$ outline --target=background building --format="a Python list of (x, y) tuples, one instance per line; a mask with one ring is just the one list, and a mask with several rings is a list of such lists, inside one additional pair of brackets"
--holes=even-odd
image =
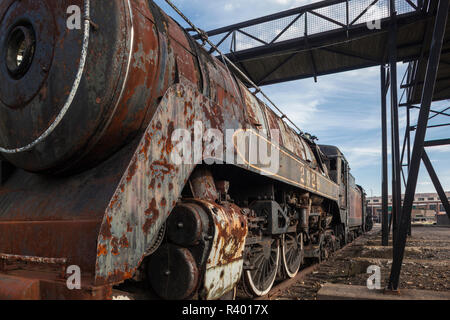
[[(429, 221), (433, 218), (435, 222), (438, 219), (436, 215), (446, 215), (445, 210), (437, 193), (420, 193), (415, 195), (415, 200), (413, 206), (413, 221), (416, 220), (420, 221), (422, 219)], [(381, 222), (382, 207), (382, 200), (381, 196), (379, 197), (368, 197), (368, 209), (372, 214), (375, 222)], [(390, 213), (392, 210), (392, 196), (389, 196), (388, 201), (388, 212)], [(450, 201), (450, 191), (445, 193), (446, 195)], [(402, 203), (403, 201), (404, 195), (402, 195)]]

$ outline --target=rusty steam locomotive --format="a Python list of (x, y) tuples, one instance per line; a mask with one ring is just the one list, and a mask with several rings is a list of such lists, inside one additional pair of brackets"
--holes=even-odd
[[(0, 149), (1, 171), (0, 200), (0, 298), (19, 299), (110, 299), (113, 287), (128, 281), (141, 281), (160, 297), (166, 299), (217, 299), (232, 294), (239, 285), (250, 296), (262, 296), (270, 290), (276, 278), (295, 277), (305, 258), (322, 259), (371, 226), (366, 213), (364, 189), (356, 185), (345, 157), (336, 147), (317, 145), (309, 136), (297, 133), (260, 100), (218, 60), (209, 54), (178, 25), (150, 0), (1, 0), (0, 5)], [(233, 147), (229, 158), (222, 163), (206, 164), (183, 162), (176, 165), (171, 157), (175, 148), (173, 136), (179, 128), (195, 134), (198, 122), (208, 129), (246, 133), (245, 149), (252, 136), (278, 153), (279, 164), (274, 174), (266, 174), (264, 166), (250, 162), (250, 154)], [(67, 7), (76, 5), (81, 9), (82, 23), (79, 29), (67, 29)], [(81, 288), (70, 290), (66, 284), (68, 266), (78, 266), (81, 271)], [(278, 143), (274, 145), (271, 132), (280, 132)], [(234, 136), (225, 143), (232, 148), (235, 140)]]

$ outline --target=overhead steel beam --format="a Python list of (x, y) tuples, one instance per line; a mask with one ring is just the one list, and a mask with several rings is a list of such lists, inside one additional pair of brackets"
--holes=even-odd
[[(346, 41), (358, 38), (362, 36), (367, 36), (369, 31), (374, 35), (390, 32), (385, 28), (380, 31), (368, 30), (367, 25), (363, 23), (363, 24), (353, 26), (349, 29), (350, 35), (350, 39), (347, 37), (345, 28), (332, 30), (316, 34), (309, 34), (308, 37), (309, 45), (311, 49), (315, 49), (340, 43), (345, 40)], [(304, 36), (296, 38), (273, 43), (269, 45), (251, 48), (235, 52), (235, 59), (242, 61), (251, 60), (258, 57), (274, 54), (279, 54), (283, 52), (287, 52), (307, 50), (307, 48)], [(415, 23), (429, 19), (429, 17), (414, 12), (402, 15), (399, 17), (397, 22), (399, 26)], [(406, 57), (402, 57), (402, 61), (406, 59), (412, 60), (419, 55), (413, 55)], [(382, 19), (382, 25), (388, 24), (391, 18)], [(423, 43), (416, 42), (410, 45), (420, 47)], [(403, 48), (403, 45), (399, 45), (399, 49)]]
[(434, 118), (439, 115), (441, 115), (450, 116), (450, 114), (443, 113), (446, 111), (450, 109), (450, 107), (449, 107), (445, 109), (440, 112), (434, 112), (435, 114), (428, 119), (430, 120)]
[[(401, 86), (401, 89), (410, 88), (408, 87), (413, 87), (415, 85), (423, 85), (424, 82), (422, 81), (417, 82), (408, 84), (405, 84)], [(440, 78), (438, 78), (437, 81), (445, 81), (450, 80), (450, 76), (446, 77)]]
[[(450, 106), (442, 111), (438, 111), (432, 110), (430, 108), (430, 113), (434, 113), (435, 115), (429, 118), (431, 119), (438, 115), (449, 116), (450, 116), (450, 114), (444, 112), (450, 109)], [(416, 109), (420, 109), (420, 107), (413, 105), (412, 105), (408, 103), (404, 103), (399, 105), (401, 107), (407, 107)]]
[[(218, 35), (239, 29), (246, 28), (260, 24), (279, 19), (284, 18), (309, 11), (331, 6), (340, 3), (344, 3), (349, 0), (328, 0), (326, 1), (322, 1), (312, 4), (300, 7), (287, 10), (273, 14), (239, 23), (224, 27), (212, 30), (207, 32), (207, 34), (209, 37)], [(200, 39), (200, 36), (197, 35), (193, 38)]]
[(215, 48), (211, 48), (209, 51), (209, 54), (213, 54), (220, 45), (232, 34), (232, 31), (231, 31), (226, 35), (217, 43)]
[[(331, 18), (317, 12), (318, 9), (330, 8), (331, 6), (342, 3), (346, 3), (346, 12), (348, 13), (349, 0), (326, 0), (303, 6), (268, 15), (228, 26), (215, 29), (207, 32), (206, 34), (210, 37), (241, 29), (246, 28), (281, 19), (309, 12), (325, 20), (327, 20), (339, 26), (346, 27), (353, 25), (363, 15), (379, 1), (375, 0), (368, 6), (364, 10), (358, 17), (351, 22), (349, 20), (349, 15), (347, 14), (346, 24), (344, 24)], [(404, 1), (409, 3), (412, 9), (419, 9), (408, 0)], [(200, 35), (197, 35), (193, 38), (200, 39)]]
[(450, 145), (450, 139), (442, 139), (440, 140), (432, 140), (424, 142), (424, 146), (427, 147), (432, 147), (446, 145)]
[(356, 17), (354, 19), (350, 24), (351, 25), (355, 24), (360, 18), (376, 4), (379, 0), (373, 0), (371, 4), (366, 8)]
[[(362, 69), (366, 68), (379, 66), (379, 63), (375, 64), (376, 63), (369, 63), (356, 67), (340, 68), (332, 70), (328, 70), (323, 72), (319, 71), (315, 74), (313, 73), (309, 74), (305, 74), (293, 76), (285, 77), (279, 79), (263, 81), (260, 85), (268, 85), (277, 84), (281, 82), (286, 82), (305, 79), (312, 78), (315, 76), (320, 77), (318, 76), (322, 76), (329, 75), (344, 72), (351, 71), (357, 69)], [(243, 64), (239, 62), (241, 66)]]
[(346, 51), (341, 49), (337, 49), (330, 47), (322, 47), (324, 48), (320, 48), (320, 50), (326, 51), (340, 55), (346, 56), (348, 57), (355, 58), (363, 60), (377, 64), (377, 65), (382, 63), (383, 62), (370, 57), (354, 53), (355, 52)]
[[(450, 126), (450, 123), (443, 123), (445, 124), (429, 125), (428, 124), (427, 128), (438, 128), (443, 127)], [(413, 131), (414, 130), (417, 128), (417, 125), (411, 127)]]
[(305, 13), (300, 13), (297, 17), (290, 22), (277, 36), (270, 42), (270, 44), (275, 43), (285, 32), (291, 28), (293, 24), (297, 22), (303, 15)]
[(419, 117), (412, 155), (405, 196), (398, 232), (393, 250), (393, 262), (388, 287), (389, 290), (397, 291), (399, 287), (400, 274), (403, 261), (408, 229), (410, 221), (421, 162), (424, 149), (424, 144), (432, 100), (437, 77), (438, 68), (445, 32), (450, 4), (450, 0), (440, 0), (438, 6), (430, 53), (422, 95), (421, 107)]
[(258, 83), (256, 84), (261, 85), (261, 83), (277, 71), (288, 62), (298, 54), (296, 53), (294, 53), (290, 55), (269, 72), (262, 77), (258, 82)]

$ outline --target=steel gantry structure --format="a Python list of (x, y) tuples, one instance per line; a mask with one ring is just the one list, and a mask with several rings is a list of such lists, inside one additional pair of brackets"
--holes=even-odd
[[(391, 227), (393, 243), (393, 263), (387, 290), (396, 292), (399, 288), (400, 274), (407, 237), (410, 227), (412, 207), (421, 163), (424, 164), (450, 218), (450, 205), (425, 148), (450, 144), (450, 137), (432, 141), (425, 141), (428, 128), (448, 126), (450, 122), (434, 126), (428, 126), (429, 120), (438, 117), (450, 116), (450, 107), (440, 111), (431, 109), (431, 102), (450, 98), (450, 29), (448, 24), (449, 0), (327, 0), (206, 32), (201, 32), (193, 37), (207, 45), (214, 41), (216, 45), (208, 45), (212, 54), (218, 49), (226, 54), (226, 59), (238, 65), (241, 71), (236, 74), (250, 86), (260, 86), (313, 77), (316, 81), (319, 76), (380, 65), (382, 130), (382, 244), (387, 246)], [(393, 201), (391, 221), (388, 221), (388, 123), (388, 101), (390, 106), (392, 175), (392, 189)], [(402, 97), (398, 97), (397, 62), (409, 63), (406, 73), (401, 83)], [(406, 108), (406, 128), (402, 149), (400, 143), (399, 108)], [(411, 113), (419, 109), (419, 117), (416, 125), (411, 125)], [(405, 188), (405, 196), (402, 202), (402, 182)], [(411, 136), (415, 131), (414, 144)], [(390, 102), (387, 98), (390, 91)]]
[[(435, 12), (434, 19), (434, 24), (431, 24), (432, 30), (430, 48), (426, 58), (423, 50), (419, 59), (411, 63), (407, 75), (410, 80), (406, 87), (411, 89), (407, 91), (407, 122), (404, 147), (408, 145), (408, 178), (405, 182), (406, 186), (405, 197), (402, 206), (401, 199), (401, 189), (400, 172), (403, 168), (403, 159), (397, 158), (399, 154), (399, 143), (395, 141), (395, 156), (393, 156), (394, 182), (396, 195), (393, 199), (396, 212), (393, 212), (394, 220), (394, 235), (393, 262), (388, 289), (395, 291), (399, 288), (400, 273), (403, 260), (407, 236), (411, 223), (411, 215), (420, 167), (422, 161), (427, 169), (448, 216), (450, 217), (450, 205), (441, 184), (425, 149), (427, 147), (450, 144), (450, 139), (446, 139), (431, 141), (425, 141), (428, 125), (428, 121), (437, 115), (448, 115), (443, 112), (437, 112), (431, 109), (431, 105), (434, 99), (439, 99), (438, 95), (449, 90), (448, 85), (442, 89), (435, 90), (439, 82), (446, 82), (448, 78), (438, 78), (439, 66), (443, 64), (442, 58), (446, 35), (448, 30), (447, 24), (450, 0), (438, 0), (429, 5), (428, 12)], [(413, 102), (420, 102), (418, 122), (416, 126), (410, 126), (410, 108), (415, 108)], [(413, 127), (416, 132), (412, 151), (410, 154), (410, 132)], [(393, 109), (397, 109), (397, 101), (392, 94)], [(421, 96), (418, 92), (417, 85), (421, 86)], [(449, 126), (448, 122), (438, 126)], [(387, 194), (382, 196), (387, 199)], [(419, 70), (425, 70), (422, 74)], [(398, 140), (399, 136), (392, 140)], [(432, 110), (435, 115), (431, 116)], [(398, 126), (398, 119), (395, 120)], [(426, 68), (421, 67), (426, 64)]]

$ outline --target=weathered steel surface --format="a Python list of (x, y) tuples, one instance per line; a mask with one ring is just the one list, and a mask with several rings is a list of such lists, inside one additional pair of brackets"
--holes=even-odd
[(360, 189), (356, 187), (353, 176), (350, 178), (351, 182), (349, 188), (349, 192), (350, 196), (349, 197), (350, 203), (348, 216), (349, 220), (349, 227), (361, 227), (363, 223), (362, 193)]
[[(242, 84), (238, 84), (224, 65), (208, 55), (186, 35), (183, 29), (151, 2), (140, 0), (133, 1), (119, 0), (105, 2), (82, 0), (71, 3), (84, 8), (84, 12), (99, 27), (95, 30), (88, 28), (63, 32), (66, 26), (65, 11), (69, 2), (48, 0), (38, 6), (32, 0), (22, 1), (12, 1), (10, 6), (3, 6), (2, 28), (5, 36), (9, 34), (11, 26), (24, 17), (29, 20), (31, 28), (37, 31), (36, 54), (29, 72), (19, 80), (11, 79), (7, 71), (1, 73), (0, 97), (5, 107), (1, 109), (0, 144), (5, 158), (19, 167), (35, 171), (59, 171), (90, 166), (107, 157), (141, 129), (145, 129), (156, 109), (156, 101), (177, 78), (182, 76), (198, 86), (204, 94), (220, 106), (237, 101), (245, 101), (239, 117), (245, 114), (245, 119), (251, 126), (261, 129), (275, 128), (282, 131), (281, 145), (293, 154), (316, 165), (309, 146), (278, 117), (266, 110), (266, 106), (252, 95)], [(41, 141), (27, 153), (16, 150), (40, 138), (44, 131), (52, 126), (61, 114), (64, 115), (49, 136)], [(10, 92), (8, 83), (23, 91), (12, 95), (13, 102), (7, 102)], [(22, 98), (32, 85), (37, 85), (39, 93), (30, 93), (31, 98)], [(39, 82), (33, 72), (36, 67), (46, 76)], [(47, 54), (48, 66), (40, 63), (40, 54)], [(72, 130), (76, 123), (77, 129), (77, 134)], [(85, 65), (80, 64), (85, 54)], [(44, 15), (46, 20), (37, 20)], [(101, 12), (112, 12), (108, 16)], [(70, 63), (81, 60), (79, 64)], [(62, 112), (67, 107), (67, 113)]]
[[(98, 241), (96, 272), (97, 283), (114, 282), (119, 282), (131, 277), (143, 259), (145, 252), (156, 236), (160, 228), (176, 204), (195, 166), (192, 162), (179, 165), (174, 165), (171, 157), (174, 146), (172, 140), (172, 134), (175, 129), (185, 129), (193, 133), (195, 121), (201, 121), (206, 127), (219, 129), (240, 127), (239, 118), (234, 115), (238, 105), (232, 105), (227, 108), (219, 109), (216, 105), (196, 91), (194, 86), (190, 85), (186, 82), (170, 88), (164, 97), (141, 142), (106, 211)], [(223, 119), (227, 116), (227, 121), (220, 122), (212, 121), (218, 117)], [(212, 112), (217, 112), (214, 117), (208, 117)]]
[(0, 300), (40, 300), (40, 292), (39, 281), (35, 279), (24, 279), (12, 276), (4, 275), (0, 275)]
[(66, 280), (57, 278), (53, 274), (51, 269), (23, 270), (18, 267), (0, 275), (0, 300), (37, 300), (41, 299), (54, 300), (101, 300), (110, 299), (112, 292), (112, 286), (101, 286), (95, 287), (91, 285), (93, 280), (85, 277), (81, 279), (82, 290), (71, 290), (67, 288)]
[[(116, 0), (108, 1), (76, 0), (50, 0), (42, 1), (13, 1), (0, 12), (0, 53), (8, 49), (5, 39), (13, 26), (25, 23), (36, 33), (36, 44), (35, 55), (29, 70), (21, 79), (13, 79), (4, 64), (0, 65), (0, 145), (4, 157), (18, 167), (33, 171), (59, 171), (90, 166), (109, 156), (137, 133), (142, 126), (146, 127), (145, 119), (155, 105), (151, 103), (154, 83), (160, 81), (158, 71), (166, 72), (165, 63), (159, 70), (158, 34), (146, 18), (133, 7), (143, 1)], [(84, 23), (81, 29), (67, 30), (67, 8), (71, 5), (78, 5), (86, 16), (99, 27), (95, 30)], [(37, 141), (36, 145), (28, 151), (26, 147)]]
[[(194, 87), (186, 82), (170, 88), (163, 99), (128, 168), (107, 210), (102, 226), (98, 242), (96, 275), (97, 283), (120, 282), (131, 277), (145, 256), (145, 252), (156, 236), (160, 228), (174, 207), (195, 166), (191, 164), (174, 165), (171, 160), (171, 153), (174, 147), (171, 139), (174, 128), (187, 130), (193, 133), (195, 121), (201, 121), (206, 127), (222, 129), (239, 128), (241, 124), (238, 117), (231, 117), (240, 106), (236, 105), (229, 110), (216, 108), (215, 104), (197, 92)], [(280, 156), (282, 167), (287, 169), (278, 176), (281, 180), (333, 199), (337, 199), (337, 186), (311, 168), (304, 162), (291, 156)], [(212, 110), (216, 112), (215, 117), (209, 117), (210, 113), (204, 110)], [(220, 122), (212, 121), (218, 117), (227, 121)], [(286, 178), (293, 176), (296, 181)]]
[[(148, 259), (147, 274), (152, 287), (159, 296), (168, 299), (183, 299), (191, 297), (197, 291), (201, 299), (217, 299), (229, 292), (236, 286), (242, 273), (243, 263), (243, 253), (246, 241), (247, 231), (247, 223), (246, 218), (240, 208), (233, 204), (226, 202), (217, 203), (205, 194), (205, 198), (185, 199), (175, 207), (168, 220), (167, 242), (159, 248), (157, 252)], [(201, 176), (206, 170), (196, 170), (194, 175)]]
[[(66, 177), (33, 174), (17, 169), (0, 189), (0, 254), (63, 258), (69, 263), (79, 265), (90, 277), (86, 285), (98, 285), (117, 283), (132, 277), (159, 233), (161, 227), (179, 200), (180, 195), (196, 165), (192, 162), (176, 166), (171, 159), (173, 148), (172, 135), (177, 128), (194, 132), (195, 122), (200, 121), (204, 129), (233, 130), (255, 133), (270, 147), (270, 129), (280, 129), (281, 141), (276, 147), (280, 154), (280, 166), (274, 178), (297, 187), (334, 200), (338, 200), (338, 187), (319, 169), (309, 145), (242, 85), (234, 77), (224, 65), (209, 55), (151, 1), (143, 0), (82, 1), (55, 1), (9, 0), (0, 4), (0, 46), (6, 45), (4, 39), (24, 16), (36, 33), (36, 54), (29, 69), (22, 78), (12, 81), (7, 69), (0, 72), (0, 156), (20, 168), (48, 173), (81, 172)], [(207, 271), (206, 297), (217, 297), (237, 281), (233, 273), (241, 267), (240, 256), (247, 230), (237, 207), (222, 208), (210, 203), (211, 210), (216, 210), (216, 222), (224, 228), (218, 230)], [(98, 28), (90, 27), (86, 19), (81, 30), (66, 31), (67, 7), (74, 4), (80, 6)], [(263, 167), (244, 162), (249, 158), (235, 153), (235, 160), (244, 158), (243, 168), (263, 174)], [(51, 289), (52, 282), (47, 282), (49, 295), (67, 296), (63, 289)], [(205, 188), (206, 199), (216, 200), (216, 195)], [(37, 142), (27, 153), (19, 148)], [(215, 275), (225, 274), (220, 283), (214, 283)], [(234, 145), (234, 141), (224, 141), (225, 149)], [(39, 140), (49, 127), (51, 131), (44, 139)], [(12, 95), (18, 87), (24, 90)]]
[(204, 283), (201, 292), (205, 299), (218, 299), (235, 287), (240, 279), (243, 269), (243, 252), (248, 231), (247, 226), (247, 221), (240, 208), (233, 204), (227, 203), (220, 205), (211, 201), (197, 200), (197, 202), (208, 209), (214, 221), (215, 231), (213, 245), (207, 261)]
[(41, 264), (62, 265), (66, 265), (67, 263), (67, 259), (63, 258), (52, 258), (40, 257), (26, 256), (14, 255), (4, 254), (0, 254), (0, 260), (7, 261), (12, 261), (27, 262)]
[(110, 159), (93, 169), (68, 178), (55, 178), (32, 174), (17, 169), (0, 188), (0, 253), (15, 255), (60, 258), (66, 258), (69, 265), (79, 265), (83, 273), (89, 273), (93, 275), (95, 271), (96, 247), (98, 235), (105, 210), (136, 147), (136, 143), (132, 143)]
[(214, 201), (218, 200), (219, 196), (216, 187), (214, 179), (212, 175), (208, 170), (202, 168), (195, 171), (190, 178), (190, 184), (193, 191), (194, 198), (196, 198)]
[[(335, 201), (339, 200), (339, 186), (322, 173), (314, 169), (309, 163), (294, 155), (274, 142), (267, 139), (259, 132), (255, 130), (242, 130), (236, 132), (234, 139), (235, 149), (238, 154), (238, 159), (242, 160), (240, 166), (260, 174), (268, 175), (275, 179), (314, 193)], [(275, 160), (279, 161), (279, 166), (274, 170), (263, 165), (263, 163), (253, 163), (249, 155), (246, 151), (249, 147), (248, 138), (243, 151), (241, 146), (237, 141), (243, 140), (243, 136), (248, 134), (252, 136), (253, 134), (260, 144), (264, 143), (268, 144), (268, 151), (272, 148), (277, 149), (280, 156)]]
[(149, 260), (147, 266), (147, 271), (148, 279), (155, 293), (162, 298), (168, 300), (182, 300), (190, 298), (195, 294), (199, 284), (199, 280), (201, 276), (198, 265), (191, 251), (187, 248), (175, 245), (170, 243), (166, 243), (161, 246)]

